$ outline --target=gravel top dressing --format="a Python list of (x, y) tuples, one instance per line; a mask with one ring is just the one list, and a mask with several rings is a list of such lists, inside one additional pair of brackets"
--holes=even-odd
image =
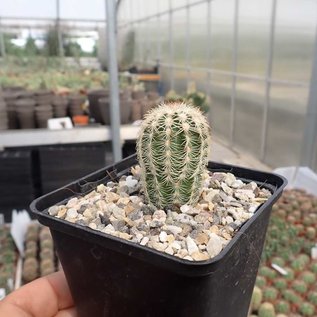
[(203, 177), (203, 186), (197, 203), (191, 206), (186, 204), (180, 205), (174, 205), (160, 209), (146, 202), (141, 183), (141, 168), (137, 165), (131, 168), (131, 174), (127, 176), (122, 176), (118, 182), (109, 182), (105, 185), (100, 185), (90, 193), (82, 197), (76, 197), (69, 200), (66, 205), (57, 205), (50, 207), (48, 211), (50, 215), (100, 231), (190, 261), (202, 261), (215, 257), (231, 240), (244, 222), (251, 218), (259, 206), (265, 202), (271, 195), (270, 191), (264, 188), (260, 188), (255, 182), (245, 183), (230, 173), (214, 172), (204, 172)]

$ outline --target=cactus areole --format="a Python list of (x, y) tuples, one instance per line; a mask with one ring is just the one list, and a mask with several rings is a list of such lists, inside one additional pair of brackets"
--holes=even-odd
[(142, 172), (142, 183), (145, 196), (149, 202), (159, 208), (188, 204), (192, 205), (197, 202), (202, 189), (203, 181), (203, 175), (206, 170), (210, 145), (210, 128), (206, 119), (202, 113), (196, 108), (190, 105), (178, 102), (164, 103), (151, 111), (145, 116), (137, 142), (137, 153)]

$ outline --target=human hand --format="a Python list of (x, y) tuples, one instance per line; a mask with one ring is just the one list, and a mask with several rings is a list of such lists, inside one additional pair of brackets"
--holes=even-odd
[(38, 279), (28, 284), (13, 292), (0, 302), (0, 316), (5, 317), (77, 317), (77, 315), (71, 295), (63, 272), (61, 271)]

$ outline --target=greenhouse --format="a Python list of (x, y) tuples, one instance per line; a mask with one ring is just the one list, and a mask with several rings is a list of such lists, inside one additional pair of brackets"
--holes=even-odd
[(89, 0), (17, 0), (0, 2), (0, 316), (98, 316), (256, 317), (317, 317), (317, 92), (317, 2), (310, 0), (295, 1), (277, 0)]

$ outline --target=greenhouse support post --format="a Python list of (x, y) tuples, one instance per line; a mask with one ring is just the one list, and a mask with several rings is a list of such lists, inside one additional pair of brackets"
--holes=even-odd
[(5, 46), (4, 35), (2, 31), (1, 18), (0, 16), (0, 53), (2, 58), (3, 56), (3, 59), (6, 55)]
[(317, 131), (317, 92), (316, 88), (317, 80), (317, 31), (316, 29), (315, 40), (314, 55), (313, 57), (312, 70), (310, 82), (310, 86), (308, 99), (308, 103), (306, 117), (304, 133), (303, 139), (302, 146), (301, 166), (307, 166), (313, 168), (314, 161), (316, 161)]
[(56, 0), (56, 25), (57, 29), (58, 43), (58, 49), (59, 57), (64, 57), (64, 53), (63, 42), (61, 30), (60, 21), (60, 0)]
[(122, 157), (120, 134), (120, 120), (119, 93), (118, 70), (117, 58), (116, 41), (115, 33), (116, 25), (115, 27), (116, 17), (115, 19), (116, 11), (116, 4), (115, 0), (105, 0), (106, 6), (106, 17), (107, 23), (106, 25), (107, 39), (108, 67), (109, 78), (110, 88), (110, 114), (111, 120), (112, 142), (112, 147), (115, 162), (121, 161)]

